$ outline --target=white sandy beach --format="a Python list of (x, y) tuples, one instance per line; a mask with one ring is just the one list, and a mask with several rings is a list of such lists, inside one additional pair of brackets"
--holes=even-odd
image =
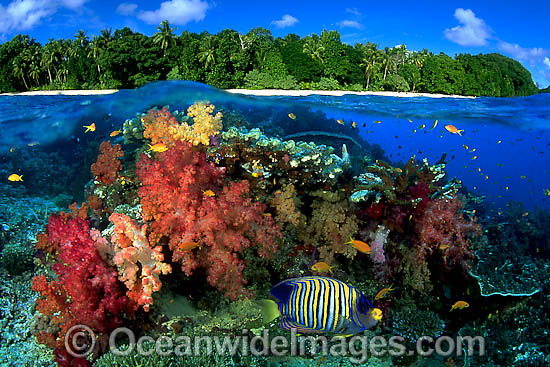
[[(378, 91), (364, 91), (360, 92), (346, 91), (299, 90), (281, 90), (269, 89), (259, 90), (237, 89), (226, 89), (227, 92), (239, 94), (263, 96), (301, 96), (316, 95), (341, 96), (346, 94), (357, 95), (372, 95), (398, 97), (419, 97), (442, 98), (477, 98), (472, 96), (449, 95), (424, 93), (402, 92)], [(115, 93), (119, 90), (111, 89), (106, 90), (65, 90), (43, 91), (33, 91), (18, 93), (1, 93), (0, 95), (9, 95), (11, 96), (18, 95), (87, 95), (110, 94)]]

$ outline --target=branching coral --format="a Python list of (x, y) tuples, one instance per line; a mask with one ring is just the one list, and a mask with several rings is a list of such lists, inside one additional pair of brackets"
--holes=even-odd
[(297, 207), (300, 205), (300, 200), (297, 198), (295, 189), (292, 183), (284, 186), (282, 190), (277, 190), (274, 195), (274, 197), (270, 200), (270, 204), (276, 209), (276, 214), (275, 218), (278, 224), (281, 225), (285, 223), (289, 223), (297, 227), (300, 221), (305, 219)]
[(349, 258), (353, 258), (357, 252), (350, 244), (344, 244), (358, 231), (358, 222), (356, 217), (350, 207), (348, 202), (343, 193), (319, 190), (312, 193), (315, 198), (311, 206), (312, 214), (308, 224), (300, 225), (300, 229), (298, 233), (298, 238), (306, 243), (312, 243), (319, 251), (321, 260), (331, 264), (336, 254), (342, 254)]
[(110, 141), (103, 141), (100, 146), (100, 154), (96, 162), (91, 165), (91, 171), (98, 180), (104, 184), (112, 184), (116, 179), (118, 173), (122, 168), (122, 163), (117, 159), (124, 156), (121, 146), (119, 144), (111, 145)]
[(162, 253), (162, 248), (158, 246), (151, 248), (146, 236), (146, 224), (140, 228), (137, 223), (124, 214), (114, 213), (108, 219), (115, 225), (111, 239), (112, 248), (114, 252), (113, 263), (117, 266), (118, 272), (118, 278), (125, 284), (128, 289), (128, 298), (135, 303), (136, 307), (143, 305), (144, 310), (148, 311), (149, 307), (152, 303), (152, 293), (160, 290), (162, 284), (159, 278), (160, 274), (168, 274), (172, 270), (170, 265), (163, 263), (164, 257)]
[(94, 242), (88, 234), (89, 228), (88, 222), (80, 218), (65, 219), (56, 215), (52, 216), (57, 218), (49, 222), (58, 224), (54, 226), (49, 225), (47, 232), (49, 242), (57, 244), (59, 248), (59, 261), (52, 265), (58, 279), (50, 282), (43, 276), (38, 276), (33, 279), (33, 290), (40, 293), (41, 297), (37, 299), (36, 304), (37, 311), (49, 317), (57, 329), (52, 333), (40, 332), (37, 336), (39, 341), (51, 347), (57, 347), (55, 352), (59, 365), (76, 365), (84, 360), (79, 359), (72, 361), (73, 357), (66, 354), (64, 344), (65, 336), (73, 326), (80, 324), (88, 326), (96, 335), (105, 334), (122, 324), (121, 313), (127, 311), (129, 302), (122, 292), (121, 285), (117, 279), (115, 271), (104, 262), (97, 250)]
[[(283, 236), (271, 217), (262, 215), (266, 206), (249, 198), (249, 181), (233, 182), (225, 186), (223, 180), (225, 171), (207, 162), (204, 154), (193, 151), (189, 143), (176, 142), (172, 148), (158, 156), (158, 160), (154, 161), (143, 155), (137, 165), (137, 174), (142, 181), (142, 186), (139, 191), (142, 207), (143, 218), (148, 221), (153, 220), (149, 240), (153, 243), (158, 243), (162, 238), (166, 238), (173, 253), (172, 259), (182, 264), (182, 270), (190, 276), (197, 267), (205, 268), (207, 272), (207, 281), (233, 299), (250, 293), (244, 288), (246, 281), (243, 276), (244, 263), (238, 255), (242, 250), (254, 245), (260, 257), (268, 257), (276, 252), (278, 240)], [(215, 195), (202, 194), (207, 190), (211, 190)], [(193, 246), (196, 242), (201, 246)]]
[(216, 115), (211, 115), (214, 110), (215, 106), (208, 103), (197, 102), (189, 107), (187, 116), (193, 119), (193, 124), (189, 125), (185, 120), (180, 125), (176, 125), (169, 127), (169, 131), (175, 140), (187, 141), (196, 146), (200, 144), (209, 145), (211, 136), (218, 134), (222, 127), (222, 115), (219, 111)]

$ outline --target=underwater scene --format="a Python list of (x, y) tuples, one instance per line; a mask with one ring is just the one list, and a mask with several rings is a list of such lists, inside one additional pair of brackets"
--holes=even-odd
[(193, 82), (167, 81), (105, 95), (0, 96), (0, 365), (5, 366), (413, 366), (550, 366), (550, 94), (510, 98), (408, 98), (368, 95), (255, 96), (229, 92)]

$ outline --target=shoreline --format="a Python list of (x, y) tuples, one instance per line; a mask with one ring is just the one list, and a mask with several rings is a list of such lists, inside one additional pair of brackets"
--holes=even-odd
[[(225, 89), (224, 91), (234, 94), (252, 95), (259, 96), (296, 96), (323, 95), (330, 96), (357, 95), (370, 95), (408, 98), (413, 97), (446, 98), (450, 98), (473, 99), (478, 97), (472, 96), (451, 95), (409, 92), (373, 91), (363, 91), (359, 92), (336, 90), (338, 91), (310, 90), (288, 90), (266, 89), (261, 90), (239, 89)], [(43, 96), (52, 95), (97, 95), (114, 94), (120, 90), (114, 89), (106, 89), (104, 90), (59, 90), (37, 91), (31, 91), (16, 93), (1, 93), (0, 96), (30, 96), (39, 95)]]

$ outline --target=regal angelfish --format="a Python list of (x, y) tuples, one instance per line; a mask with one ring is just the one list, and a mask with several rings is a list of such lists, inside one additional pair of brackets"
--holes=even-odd
[(366, 297), (355, 288), (339, 280), (318, 276), (310, 276), (306, 277), (292, 278), (281, 282), (271, 288), (271, 294), (277, 302), (270, 301), (264, 302), (262, 307), (267, 320), (271, 321), (281, 315), (280, 323), (281, 328), (290, 329), (295, 328), (300, 332), (329, 332), (348, 335), (357, 334), (376, 325), (382, 317), (381, 310), (373, 307)]

